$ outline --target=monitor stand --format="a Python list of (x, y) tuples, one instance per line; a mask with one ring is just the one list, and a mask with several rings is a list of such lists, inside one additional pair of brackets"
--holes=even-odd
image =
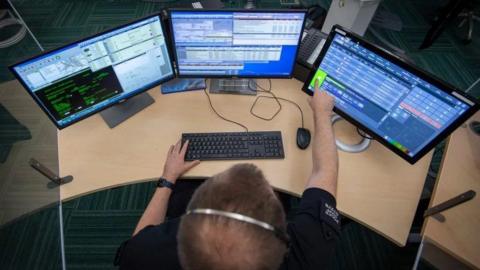
[(109, 127), (113, 128), (155, 102), (155, 100), (147, 93), (144, 93), (137, 95), (107, 109), (103, 110), (100, 114)]
[[(339, 150), (350, 153), (359, 153), (364, 151), (367, 150), (370, 145), (371, 141), (371, 139), (366, 138), (362, 138), (362, 139), (359, 143), (355, 144), (347, 144), (337, 139), (336, 140), (336, 145)], [(342, 117), (336, 114), (334, 114), (331, 119), (333, 125), (337, 122), (344, 119)]]
[(230, 94), (251, 95), (256, 95), (256, 84), (255, 80), (251, 79), (211, 79), (210, 82), (209, 92), (213, 94)]

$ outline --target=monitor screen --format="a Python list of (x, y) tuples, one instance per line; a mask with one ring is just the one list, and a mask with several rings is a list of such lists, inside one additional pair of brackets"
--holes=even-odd
[(172, 10), (170, 14), (171, 22), (171, 28), (174, 44), (174, 49), (179, 76), (186, 77), (291, 77), (304, 24), (305, 12), (300, 11), (203, 11)]
[(303, 90), (312, 93), (315, 80), (319, 81), (320, 87), (335, 97), (335, 111), (365, 130), (381, 142), (412, 163), (417, 160), (470, 116), (479, 108), (474, 99), (462, 94), (458, 91), (383, 50), (342, 29), (334, 28), (331, 33), (317, 61), (315, 70), (311, 73)]
[(131, 23), (40, 55), (10, 67), (13, 72), (32, 96), (59, 128), (63, 128), (118, 102), (144, 91), (174, 76), (173, 68), (166, 43), (160, 17), (156, 15), (136, 21)]

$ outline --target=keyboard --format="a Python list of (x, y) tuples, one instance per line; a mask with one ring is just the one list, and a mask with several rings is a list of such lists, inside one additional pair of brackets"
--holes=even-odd
[(284, 159), (284, 154), (281, 131), (259, 131), (254, 132), (235, 132), (213, 133), (182, 133), (182, 143), (189, 139), (189, 145), (186, 153), (185, 160), (189, 161), (194, 160), (229, 160), (262, 159)]

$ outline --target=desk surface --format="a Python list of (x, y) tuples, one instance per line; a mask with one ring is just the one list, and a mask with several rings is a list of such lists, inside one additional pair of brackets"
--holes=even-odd
[[(148, 91), (157, 102), (113, 129), (109, 129), (100, 116), (96, 115), (58, 132), (60, 175), (74, 175), (74, 181), (61, 187), (61, 199), (66, 200), (99, 190), (148, 180), (160, 176), (168, 147), (180, 138), (182, 132), (241, 131), (240, 127), (221, 120), (213, 113), (203, 91), (197, 91), (162, 95), (158, 87)], [(413, 167), (378, 143), (374, 141), (367, 151), (359, 154), (339, 153), (340, 165), (337, 200), (339, 209), (343, 214), (360, 222), (400, 245), (405, 244), (421, 193), (432, 155), (428, 154)], [(211, 95), (215, 108), (226, 117), (244, 124), (251, 130), (282, 130), (286, 160), (249, 160), (262, 169), (273, 187), (299, 196), (302, 192), (312, 167), (310, 146), (306, 151), (298, 149), (295, 142), (296, 130), (301, 124), (299, 109), (288, 103), (282, 102), (283, 109), (274, 120), (267, 122), (252, 116), (249, 111), (255, 97), (230, 95)], [(305, 127), (313, 131), (312, 114), (307, 101), (307, 95), (301, 91), (302, 82), (292, 80), (272, 80), (273, 90), (276, 95), (296, 101), (303, 108), (305, 119)], [(185, 176), (211, 176), (240, 161), (207, 161), (194, 168)], [(342, 121), (335, 127), (337, 137), (352, 141), (358, 140), (358, 136), (350, 124)], [(269, 98), (258, 102), (257, 113), (269, 117), (275, 110), (275, 102)], [(267, 80), (260, 80), (258, 84), (266, 86)]]
[[(480, 234), (477, 232), (480, 227), (480, 136), (475, 135), (471, 130), (464, 125), (452, 134), (448, 142), (441, 168), (430, 204), (433, 206), (443, 202), (468, 190), (473, 189), (477, 194), (473, 199), (465, 203), (445, 211), (441, 213), (447, 219), (443, 223), (431, 217), (427, 218), (423, 230), (423, 235), (439, 247), (475, 268), (480, 268)], [(480, 122), (480, 113), (478, 113), (465, 123), (469, 124), (474, 119)]]

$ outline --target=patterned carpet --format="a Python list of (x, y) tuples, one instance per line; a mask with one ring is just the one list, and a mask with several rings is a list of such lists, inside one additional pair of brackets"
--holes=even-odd
[(11, 269), (61, 269), (60, 242), (58, 208), (52, 207), (37, 213), (33, 214), (14, 223), (1, 228), (0, 233), (0, 269), (4, 270)]
[[(144, 183), (104, 191), (79, 198), (63, 204), (63, 217), (65, 236), (65, 250), (68, 269), (105, 269), (114, 268), (111, 264), (117, 245), (130, 235), (137, 221), (147, 204), (153, 188), (152, 183)], [(464, 45), (455, 28), (451, 27), (443, 34), (431, 48), (421, 51), (416, 49), (420, 44), (439, 3), (432, 0), (425, 1), (408, 0), (402, 1), (386, 0), (381, 3), (386, 9), (400, 16), (405, 27), (399, 32), (378, 29), (382, 36), (396, 46), (406, 50), (407, 55), (418, 65), (458, 87), (464, 89), (480, 76), (480, 29), (477, 25), (474, 41), (470, 44)], [(26, 0), (14, 0), (14, 4), (44, 48), (50, 49), (80, 38), (159, 10), (174, 1), (165, 0), (162, 4), (128, 0), (46, 0), (42, 1)], [(0, 232), (0, 269), (60, 269), (58, 214), (57, 208), (51, 207), (2, 228)], [(335, 258), (335, 269), (410, 269), (413, 262), (416, 247), (398, 248), (382, 237), (352, 221), (343, 228), (342, 239)], [(31, 37), (27, 37), (20, 43), (8, 49), (0, 49), (0, 82), (13, 78), (6, 69), (8, 65), (39, 52)], [(276, 7), (278, 1), (261, 1), (261, 7)], [(433, 163), (434, 168), (438, 167), (442, 151), (440, 146)], [(243, 1), (229, 1), (229, 6), (238, 7), (243, 6)], [(480, 84), (471, 92), (475, 97), (480, 97)], [(376, 38), (367, 32), (366, 37), (377, 42)], [(321, 1), (322, 6), (328, 6), (328, 1)]]
[(63, 204), (65, 236), (65, 245), (66, 259), (68, 263), (68, 269), (106, 269), (113, 268), (113, 259), (116, 249), (123, 241), (131, 236), (133, 229), (147, 205), (150, 197), (154, 188), (154, 183), (143, 183), (100, 192), (90, 195)]

